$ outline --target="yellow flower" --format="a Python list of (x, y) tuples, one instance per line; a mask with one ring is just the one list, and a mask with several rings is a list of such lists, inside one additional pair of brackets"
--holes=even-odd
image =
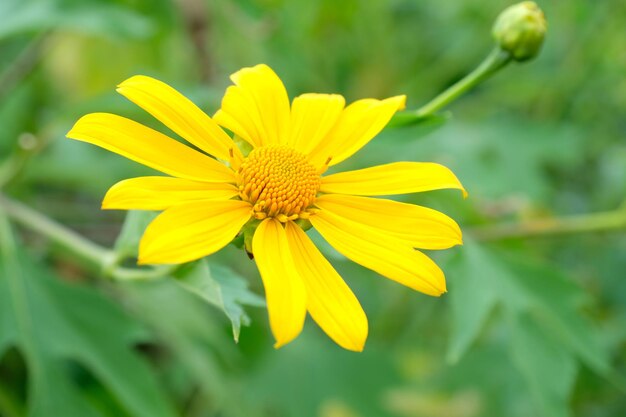
[[(416, 249), (444, 249), (461, 243), (461, 231), (452, 218), (432, 209), (370, 196), (393, 195), (448, 188), (464, 189), (456, 177), (446, 167), (434, 163), (400, 162), (323, 176), (327, 168), (352, 156), (384, 128), (396, 111), (405, 107), (405, 95), (381, 100), (363, 99), (346, 106), (343, 96), (332, 94), (304, 94), (295, 98), (290, 105), (287, 93), (279, 78), (266, 64), (243, 69), (230, 76), (235, 85), (228, 87), (220, 110), (211, 118), (176, 90), (148, 76), (135, 76), (119, 84), (118, 92), (137, 104), (198, 149), (194, 149), (138, 123), (113, 114), (95, 113), (82, 117), (67, 135), (71, 139), (89, 142), (170, 175), (133, 178), (115, 184), (104, 198), (103, 209), (165, 210), (146, 229), (139, 248), (140, 264), (174, 264), (192, 261), (214, 253), (232, 241), (242, 230), (254, 230), (251, 247), (264, 284), (271, 328), (278, 348), (292, 340), (301, 332), (307, 311), (323, 330), (341, 347), (361, 352), (368, 334), (367, 318), (354, 294), (299, 225), (310, 223), (340, 253), (355, 262), (401, 284), (436, 297), (446, 291), (444, 275), (434, 262)], [(252, 145), (252, 151), (245, 156), (220, 125)]]

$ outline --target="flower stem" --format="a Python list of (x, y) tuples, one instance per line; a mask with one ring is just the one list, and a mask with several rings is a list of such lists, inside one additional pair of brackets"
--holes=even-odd
[(9, 218), (25, 227), (45, 236), (75, 256), (89, 264), (98, 268), (103, 268), (106, 261), (112, 257), (113, 252), (87, 239), (25, 205), (0, 194), (0, 206)]
[(440, 94), (428, 103), (414, 112), (420, 118), (422, 118), (433, 115), (475, 86), (486, 79), (511, 62), (512, 58), (508, 52), (496, 47), (482, 62), (479, 66), (463, 78)]
[(163, 277), (171, 273), (178, 266), (164, 266), (148, 268), (126, 268), (115, 265), (117, 257), (114, 251), (97, 244), (25, 205), (0, 194), (0, 210), (6, 214), (9, 218), (27, 228), (46, 237), (59, 246), (99, 273), (106, 272), (107, 276), (117, 280), (147, 280)]
[(516, 223), (494, 225), (478, 227), (468, 230), (468, 234), (474, 236), (477, 240), (484, 241), (491, 241), (559, 235), (582, 233), (597, 232), (626, 229), (626, 205), (616, 210), (596, 213), (570, 216), (558, 218), (533, 220)]

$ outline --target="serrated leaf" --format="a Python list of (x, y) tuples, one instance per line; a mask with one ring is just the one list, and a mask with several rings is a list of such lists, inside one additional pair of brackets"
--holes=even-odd
[[(250, 320), (242, 305), (257, 306), (265, 306), (264, 299), (249, 291), (247, 282), (244, 278), (228, 267), (217, 265), (209, 265), (207, 259), (203, 259), (183, 266), (175, 273), (176, 281), (185, 289), (200, 297), (224, 312), (231, 322), (234, 340), (238, 341), (242, 325), (248, 325)], [(159, 213), (149, 211), (128, 211), (124, 224), (115, 244), (115, 251), (121, 258), (137, 256), (139, 242), (147, 226)]]
[(177, 281), (187, 290), (196, 294), (223, 311), (231, 321), (234, 340), (238, 341), (240, 333), (241, 325), (249, 325), (250, 320), (243, 307), (244, 305), (253, 306), (265, 306), (264, 299), (249, 291), (247, 281), (233, 270), (223, 265), (210, 265), (206, 259), (202, 259), (176, 272)]
[[(223, 265), (217, 264), (212, 264), (210, 268), (211, 274), (220, 287), (220, 291), (225, 312), (233, 324), (233, 331), (236, 341), (239, 336), (239, 330), (242, 325), (249, 326), (250, 320), (243, 307), (243, 306), (260, 307), (265, 307), (265, 301), (263, 298), (249, 290), (247, 280), (232, 269)], [(235, 332), (235, 322), (237, 329)]]
[(515, 278), (515, 291), (526, 296), (528, 301), (527, 310), (534, 314), (538, 323), (549, 333), (557, 337), (563, 346), (567, 348), (589, 367), (601, 375), (607, 376), (611, 370), (608, 351), (601, 342), (600, 333), (593, 323), (580, 312), (580, 307), (589, 299), (583, 290), (557, 270), (545, 265), (534, 265), (525, 260), (514, 258), (507, 258), (513, 272), (511, 276)]
[(67, 284), (48, 276), (47, 272), (19, 254), (6, 219), (0, 215), (0, 245), (2, 252), (0, 259), (0, 303), (3, 318), (0, 334), (4, 347), (13, 346), (21, 351), (27, 364), (29, 373), (29, 417), (61, 416), (66, 417), (101, 417), (101, 413), (81, 392), (80, 388), (67, 369), (69, 359), (76, 361), (102, 383), (128, 413), (135, 417), (171, 417), (175, 415), (173, 407), (158, 384), (151, 369), (133, 350), (133, 344), (139, 340), (142, 329), (135, 324), (113, 304), (91, 289)]
[[(450, 290), (458, 292), (452, 297), (453, 307), (453, 331), (449, 348), (450, 358), (456, 359), (476, 336), (485, 322), (491, 308), (496, 303), (500, 305), (513, 326), (514, 338), (508, 346), (537, 401), (546, 416), (567, 415), (565, 404), (571, 390), (572, 369), (577, 367), (577, 359), (605, 377), (611, 377), (608, 352), (601, 342), (600, 332), (579, 310), (588, 297), (581, 288), (550, 266), (535, 263), (507, 252), (490, 250), (467, 238), (463, 252), (455, 270), (456, 275), (454, 283), (458, 285), (460, 280), (464, 280), (460, 288)], [(551, 377), (551, 383), (546, 384), (539, 380), (549, 377), (541, 376), (542, 362), (555, 361), (555, 366), (562, 368), (563, 375)], [(536, 346), (539, 357), (532, 357), (532, 346)], [(551, 341), (539, 340), (548, 334)], [(472, 283), (479, 288), (468, 288)]]
[[(457, 275), (455, 283), (463, 279), (472, 281), (489, 293), (495, 294), (496, 301), (502, 303), (505, 309), (517, 314), (532, 312), (548, 331), (558, 336), (563, 344), (574, 352), (586, 364), (600, 374), (605, 375), (610, 371), (608, 352), (600, 341), (599, 333), (588, 319), (580, 313), (581, 306), (588, 298), (582, 289), (553, 268), (546, 265), (537, 265), (503, 252), (496, 253), (482, 247), (472, 240), (466, 239), (460, 267), (455, 269)], [(489, 301), (488, 295), (480, 294), (477, 302), (475, 294), (466, 296), (460, 290), (452, 299), (458, 312), (454, 314), (455, 320), (464, 320), (463, 315), (483, 317), (476, 312), (469, 311), (473, 308), (479, 308), (480, 297), (484, 297)], [(467, 330), (458, 321), (452, 326), (462, 332)], [(453, 335), (452, 340), (456, 341), (461, 335)]]

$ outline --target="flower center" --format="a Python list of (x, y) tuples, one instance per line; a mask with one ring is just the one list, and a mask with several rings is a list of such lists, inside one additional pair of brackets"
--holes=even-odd
[(254, 149), (242, 163), (238, 171), (238, 184), (240, 199), (250, 202), (253, 206), (254, 216), (258, 219), (273, 217), (283, 222), (300, 218), (308, 218), (309, 213), (306, 209), (313, 204), (321, 182), (320, 174), (306, 159), (304, 155), (286, 146), (267, 146)]

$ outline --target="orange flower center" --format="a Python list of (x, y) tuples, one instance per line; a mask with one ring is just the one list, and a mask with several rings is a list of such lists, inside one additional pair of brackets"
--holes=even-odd
[(306, 211), (314, 202), (321, 183), (321, 177), (318, 171), (309, 163), (304, 155), (286, 146), (268, 146), (254, 149), (242, 163), (238, 171), (238, 184), (240, 199), (250, 202), (253, 206), (254, 216), (258, 219), (273, 217), (283, 222), (300, 218), (308, 218), (310, 213)]

